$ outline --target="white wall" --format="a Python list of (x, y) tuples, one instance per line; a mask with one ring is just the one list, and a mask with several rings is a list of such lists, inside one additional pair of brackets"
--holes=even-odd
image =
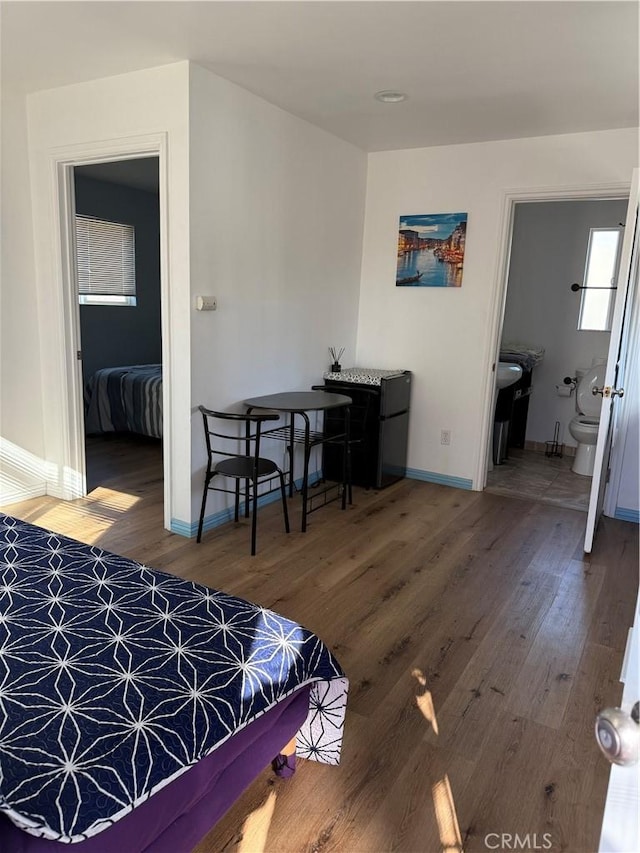
[[(237, 410), (243, 398), (285, 390), (305, 390), (320, 381), (329, 364), (328, 346), (346, 347), (345, 361), (353, 361), (355, 352), (366, 177), (366, 155), (360, 150), (197, 66), (192, 64), (190, 92), (190, 210), (191, 232), (191, 392), (193, 409), (200, 403), (218, 409)], [(192, 518), (197, 519), (201, 497), (205, 454), (201, 417), (195, 412), (192, 433), (194, 467)], [(211, 294), (219, 300), (217, 312), (195, 312), (193, 302), (198, 294)], [(224, 499), (212, 492), (207, 505), (207, 516), (214, 515)]]
[(1, 172), (0, 183), (2, 195), (0, 274), (0, 435), (4, 440), (0, 448), (0, 505), (44, 492), (44, 444), (40, 352), (33, 244), (31, 203), (27, 149), (26, 103), (23, 97), (3, 91), (2, 100)]
[[(52, 474), (47, 485), (48, 493), (62, 495), (76, 474), (68, 457), (65, 427), (68, 399), (65, 370), (62, 360), (64, 326), (63, 287), (57, 275), (60, 244), (56, 214), (58, 205), (53, 158), (64, 157), (71, 160), (90, 149), (98, 160), (107, 148), (117, 149), (147, 144), (149, 139), (166, 139), (168, 194), (170, 201), (168, 217), (168, 272), (171, 300), (162, 308), (170, 319), (162, 334), (170, 336), (172, 356), (163, 366), (173, 389), (173, 406), (168, 416), (165, 411), (165, 425), (171, 444), (172, 513), (181, 515), (190, 513), (191, 472), (190, 444), (183, 439), (190, 426), (189, 289), (188, 128), (188, 63), (184, 62), (33, 94), (27, 98), (28, 111), (30, 170), (34, 219), (35, 253), (41, 361), (22, 376), (24, 387), (42, 388), (43, 418), (39, 418), (40, 438)], [(25, 318), (15, 332), (28, 333), (34, 321)], [(15, 279), (4, 284), (12, 292), (24, 286), (22, 281)], [(19, 169), (24, 162), (25, 152), (21, 152)]]
[[(413, 471), (473, 481), (474, 487), (481, 488), (484, 480), (483, 460), (492, 384), (490, 369), (496, 352), (497, 316), (501, 310), (504, 279), (502, 260), (506, 194), (532, 190), (580, 189), (612, 184), (628, 187), (638, 158), (638, 129), (620, 130), (370, 154), (369, 159), (357, 356), (360, 365), (405, 368), (415, 372), (410, 428), (408, 465)], [(397, 224), (401, 214), (468, 212), (468, 220), (464, 278), (460, 289), (395, 287)], [(440, 429), (451, 429), (451, 446), (440, 445)]]
[[(506, 192), (628, 184), (637, 158), (637, 133), (634, 129), (371, 154), (368, 159), (359, 313), (360, 218), (365, 188), (363, 153), (199, 68), (179, 63), (32, 95), (29, 99), (29, 145), (33, 154), (29, 178), (23, 102), (9, 98), (3, 103), (2, 380), (2, 430), (7, 439), (25, 450), (25, 458), (46, 460), (53, 468), (64, 463), (60, 417), (59, 331), (50, 321), (62, 313), (59, 284), (52, 276), (55, 247), (53, 182), (49, 159), (52, 150), (163, 132), (168, 135), (169, 227), (173, 409), (172, 415), (173, 516), (187, 525), (194, 520), (203, 456), (199, 423), (191, 411), (199, 401), (227, 407), (248, 395), (311, 384), (327, 365), (327, 345), (346, 346), (345, 364), (407, 368), (415, 371), (408, 465), (416, 471), (461, 478), (482, 487), (482, 431), (492, 383), (488, 372), (494, 357), (503, 280), (501, 246)], [(400, 214), (467, 211), (469, 218), (464, 277), (461, 289), (395, 288), (397, 226)], [(217, 295), (219, 312), (195, 314), (192, 297), (199, 292)], [(37, 255), (34, 263), (29, 200), (23, 196), (31, 179)], [(442, 428), (452, 430), (451, 447), (439, 445)]]
[(605, 227), (615, 228), (626, 216), (628, 199), (525, 203), (516, 205), (502, 340), (522, 342), (545, 349), (544, 359), (533, 371), (533, 392), (529, 399), (526, 440), (541, 442), (553, 439), (555, 422), (560, 421), (560, 440), (570, 447), (577, 444), (568, 431), (568, 423), (576, 415), (575, 392), (570, 398), (558, 396), (556, 385), (562, 385), (564, 376), (575, 376), (577, 367), (591, 367), (594, 359), (608, 359), (610, 332), (578, 331), (577, 327), (580, 308), (580, 293), (571, 292), (570, 284), (583, 281), (590, 228)]
[[(33, 337), (35, 357), (30, 349), (14, 386), (5, 360), (1, 368), (17, 401), (24, 386), (33, 388), (38, 411), (29, 415), (34, 438), (27, 450), (47, 460), (48, 492), (55, 494), (69, 476), (64, 425), (67, 393), (61, 358), (64, 314), (61, 282), (56, 277), (59, 242), (55, 212), (57, 204), (52, 158), (93, 147), (97, 150), (154, 134), (167, 134), (169, 219), (169, 298), (171, 361), (164, 369), (172, 388), (171, 435), (172, 527), (180, 532), (190, 532), (199, 512), (205, 449), (197, 403), (227, 408), (252, 395), (287, 389), (305, 389), (320, 380), (329, 363), (328, 346), (346, 346), (346, 358), (355, 353), (367, 159), (365, 153), (198, 67), (177, 64), (38, 93), (28, 97), (30, 168), (34, 216), (36, 280), (25, 293), (22, 271), (34, 266), (34, 248), (22, 246), (25, 258), (11, 252), (11, 260), (19, 269), (5, 284), (3, 298), (24, 304), (24, 316), (12, 330), (16, 339)], [(30, 235), (29, 210), (23, 199), (29, 177), (23, 120), (13, 148), (23, 196), (8, 197), (3, 216), (24, 205), (20, 223)], [(194, 311), (195, 295), (215, 294), (219, 308), (214, 314)], [(18, 441), (26, 426), (25, 407), (14, 406), (15, 428), (6, 437)], [(42, 322), (35, 323), (36, 296)], [(208, 516), (221, 504), (211, 501)]]

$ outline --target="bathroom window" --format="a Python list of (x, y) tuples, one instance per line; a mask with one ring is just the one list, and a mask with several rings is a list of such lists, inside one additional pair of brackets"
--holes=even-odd
[(590, 232), (580, 310), (578, 325), (578, 330), (610, 331), (616, 292), (615, 288), (617, 275), (621, 242), (622, 228), (592, 228)]

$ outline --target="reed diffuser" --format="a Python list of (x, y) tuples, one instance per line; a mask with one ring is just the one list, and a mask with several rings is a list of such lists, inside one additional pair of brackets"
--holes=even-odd
[(334, 347), (329, 347), (329, 352), (333, 361), (331, 368), (331, 372), (341, 372), (341, 365), (340, 360), (345, 350), (344, 346), (338, 350)]

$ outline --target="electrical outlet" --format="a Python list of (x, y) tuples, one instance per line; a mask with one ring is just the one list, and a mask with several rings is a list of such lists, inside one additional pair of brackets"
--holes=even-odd
[(441, 430), (441, 445), (451, 445), (451, 430)]

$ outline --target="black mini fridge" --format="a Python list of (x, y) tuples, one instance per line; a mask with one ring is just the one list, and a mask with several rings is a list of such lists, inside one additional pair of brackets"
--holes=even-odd
[[(339, 393), (344, 393), (351, 397), (351, 440), (352, 484), (368, 488), (383, 488), (406, 476), (408, 432), (411, 388), (411, 372), (407, 370), (389, 370), (358, 368), (350, 368), (337, 373), (325, 373), (324, 384)], [(323, 446), (323, 473), (326, 479), (340, 481), (342, 468), (342, 447), (329, 444)], [(344, 428), (344, 412), (336, 408), (325, 413), (324, 433), (330, 435), (341, 433)]]

